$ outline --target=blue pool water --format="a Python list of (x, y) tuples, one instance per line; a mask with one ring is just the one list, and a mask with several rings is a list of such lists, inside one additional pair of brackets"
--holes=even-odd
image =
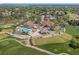
[(23, 32), (27, 33), (28, 32), (31, 30), (28, 28), (23, 28)]

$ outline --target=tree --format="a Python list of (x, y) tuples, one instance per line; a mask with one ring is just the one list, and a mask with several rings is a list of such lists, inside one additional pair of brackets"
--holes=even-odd
[(79, 48), (79, 40), (74, 37), (71, 41), (70, 44), (71, 47), (75, 48)]
[(67, 21), (73, 20), (77, 19), (77, 18), (79, 15), (72, 13), (69, 12), (63, 16), (63, 19)]

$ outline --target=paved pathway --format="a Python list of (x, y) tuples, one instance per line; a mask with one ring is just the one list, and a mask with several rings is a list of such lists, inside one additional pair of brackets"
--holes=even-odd
[(42, 52), (46, 53), (50, 55), (55, 55), (55, 53), (53, 53), (44, 49), (39, 48), (35, 46), (27, 45), (26, 46), (34, 49)]
[(0, 34), (4, 34), (8, 32), (6, 32), (0, 32)]
[(64, 53), (56, 54), (44, 49), (39, 48), (35, 46), (28, 45), (24, 45), (23, 43), (18, 40), (16, 40), (17, 42), (24, 46), (29, 47), (33, 49), (37, 50), (41, 52), (47, 53), (49, 55), (70, 55), (68, 53)]
[(29, 47), (33, 49), (38, 50), (38, 51), (46, 53), (50, 55), (55, 55), (55, 53), (50, 52), (46, 50), (39, 48), (35, 46), (27, 45), (25, 45), (18, 40), (16, 40), (17, 42), (24, 46)]
[(6, 34), (8, 34), (14, 37), (21, 39), (28, 39), (31, 38), (27, 35), (23, 35), (15, 34), (9, 32)]

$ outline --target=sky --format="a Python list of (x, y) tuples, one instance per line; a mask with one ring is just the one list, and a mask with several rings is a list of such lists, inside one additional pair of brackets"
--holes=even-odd
[(0, 0), (0, 4), (5, 3), (79, 3), (79, 0)]

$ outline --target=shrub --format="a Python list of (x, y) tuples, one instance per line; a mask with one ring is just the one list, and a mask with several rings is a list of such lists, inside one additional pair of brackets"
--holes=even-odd
[(0, 28), (0, 33), (2, 30), (2, 28)]
[(70, 46), (73, 48), (79, 48), (79, 40), (75, 38), (73, 38), (70, 43)]

